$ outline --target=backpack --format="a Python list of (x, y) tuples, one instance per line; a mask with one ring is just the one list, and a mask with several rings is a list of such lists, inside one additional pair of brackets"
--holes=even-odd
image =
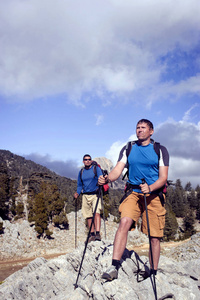
[[(91, 165), (95, 167), (93, 167), (94, 175), (94, 179), (97, 175), (97, 165), (100, 168), (103, 174), (103, 176), (107, 175), (108, 174), (107, 170), (103, 170), (99, 164), (95, 161), (94, 162), (93, 160)], [(109, 193), (109, 186), (110, 185), (106, 184), (104, 185), (103, 186), (103, 195), (105, 195)], [(84, 168), (84, 166), (81, 170), (80, 174), (80, 178), (83, 185), (82, 175)]]
[[(166, 194), (167, 192), (167, 187), (169, 184), (169, 182), (167, 182), (164, 186), (157, 191), (158, 194), (160, 198), (162, 205), (164, 205), (164, 199), (163, 194)], [(154, 145), (154, 149), (158, 157), (158, 162), (160, 159), (160, 143), (156, 142), (152, 139), (151, 138), (150, 143)], [(126, 145), (126, 152), (127, 160), (132, 148), (132, 147), (137, 141), (129, 141)], [(129, 177), (128, 161), (126, 165), (127, 170), (122, 179), (123, 181), (127, 175), (128, 179)], [(125, 193), (126, 191), (126, 187), (128, 186), (125, 186)]]

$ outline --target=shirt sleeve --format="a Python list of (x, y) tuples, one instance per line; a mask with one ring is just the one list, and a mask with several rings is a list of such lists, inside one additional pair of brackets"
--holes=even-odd
[(126, 144), (121, 150), (119, 154), (118, 161), (119, 162), (123, 162), (126, 166), (127, 161), (126, 150)]
[(168, 151), (164, 146), (160, 145), (160, 155), (159, 166), (169, 166), (169, 155)]

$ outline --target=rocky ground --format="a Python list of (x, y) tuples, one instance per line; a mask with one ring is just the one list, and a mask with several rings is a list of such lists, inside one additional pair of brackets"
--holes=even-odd
[[(68, 213), (69, 226), (69, 230), (64, 230), (51, 226), (50, 228), (53, 232), (52, 239), (38, 239), (37, 234), (34, 229), (34, 226), (30, 226), (28, 222), (24, 220), (19, 220), (14, 223), (10, 223), (9, 221), (3, 221), (4, 225), (4, 234), (0, 235), (0, 281), (2, 281), (11, 274), (25, 266), (31, 261), (37, 257), (43, 257), (47, 259), (50, 259), (59, 255), (72, 252), (75, 248), (75, 237), (76, 235), (77, 247), (81, 246), (86, 240), (88, 231), (85, 225), (85, 221), (80, 210), (77, 214), (77, 233), (75, 234), (75, 212)], [(102, 221), (101, 231), (102, 239), (113, 241), (118, 224), (112, 221), (115, 218), (111, 215), (105, 223), (105, 228), (103, 220)], [(128, 247), (139, 246), (149, 242), (146, 236), (137, 230), (129, 234)], [(104, 237), (106, 232), (106, 238)], [(145, 252), (147, 250), (141, 250)]]
[(17, 299), (24, 300), (47, 300), (51, 299), (60, 300), (122, 300), (126, 299), (147, 300), (154, 300), (157, 294), (157, 299), (196, 300), (200, 299), (200, 261), (199, 257), (200, 251), (200, 235), (199, 233), (191, 237), (193, 238), (181, 246), (182, 251), (189, 252), (185, 258), (180, 258), (180, 250), (171, 257), (170, 252), (168, 257), (161, 255), (159, 266), (158, 273), (155, 279), (156, 283), (156, 290), (153, 278), (144, 279), (143, 272), (149, 273), (149, 264), (146, 256), (139, 256), (137, 252), (126, 249), (121, 261), (122, 265), (119, 271), (118, 278), (110, 283), (100, 278), (102, 274), (110, 265), (113, 248), (113, 244), (108, 241), (92, 242), (88, 245), (81, 270), (80, 269), (81, 260), (84, 248), (84, 244), (80, 245), (71, 253), (49, 260), (42, 258), (37, 258), (22, 269), (8, 277), (0, 286), (0, 298), (3, 300)]
[[(91, 242), (87, 247), (82, 267), (78, 276), (79, 269), (87, 235), (87, 229), (80, 210), (77, 215), (77, 246), (75, 250), (75, 216), (73, 212), (68, 215), (69, 223), (69, 230), (61, 230), (52, 226), (53, 238), (49, 240), (38, 240), (34, 227), (30, 227), (28, 222), (21, 220), (14, 224), (4, 221), (4, 234), (0, 236), (0, 245), (1, 249), (0, 260), (0, 273), (4, 276), (0, 281), (4, 281), (0, 285), (0, 299), (5, 300), (15, 299), (26, 300), (45, 300), (49, 299), (68, 300), (108, 300), (122, 300), (126, 299), (151, 300), (155, 299), (155, 288), (153, 289), (152, 277), (145, 280), (141, 275), (141, 271), (149, 271), (148, 256), (148, 238), (137, 230), (129, 233), (127, 247), (122, 260), (122, 268), (120, 268), (118, 279), (112, 282), (106, 282), (101, 279), (101, 275), (110, 264), (112, 255), (114, 235), (118, 226), (113, 220), (112, 215), (106, 222), (106, 239), (103, 221), (101, 232), (102, 242)], [(164, 299), (186, 300), (191, 299), (196, 300), (200, 299), (200, 232), (187, 241), (161, 244), (162, 252), (159, 265), (159, 270), (156, 281), (158, 300), (167, 295)], [(14, 266), (20, 270), (15, 269), (11, 270), (12, 275), (6, 273), (5, 261), (10, 270)], [(73, 286), (77, 280), (77, 287)]]
[[(49, 229), (54, 232), (51, 239), (38, 239), (37, 234), (34, 229), (34, 226), (31, 227), (27, 221), (23, 220), (19, 220), (15, 223), (11, 223), (8, 221), (3, 221), (4, 225), (4, 234), (0, 235), (0, 246), (1, 250), (0, 255), (0, 261), (11, 260), (15, 260), (21, 258), (32, 258), (40, 256), (45, 256), (54, 254), (68, 253), (74, 250), (75, 246), (75, 236), (77, 237), (77, 246), (86, 240), (88, 231), (85, 225), (85, 221), (80, 210), (77, 214), (77, 233), (75, 234), (75, 213), (73, 212), (67, 215), (69, 222), (69, 230), (64, 230), (51, 226)], [(114, 217), (112, 215), (105, 223), (105, 227), (102, 219), (101, 233), (102, 239), (113, 240), (118, 226), (118, 224), (113, 221)], [(130, 233), (128, 240), (128, 246), (136, 245), (137, 246), (149, 241), (146, 236), (137, 230)], [(106, 228), (106, 239), (105, 236), (105, 232), (104, 228)]]
[[(31, 227), (27, 221), (23, 220), (19, 220), (13, 224), (7, 221), (4, 221), (4, 234), (0, 236), (0, 281), (2, 281), (10, 275), (25, 266), (37, 257), (43, 257), (48, 260), (56, 257), (62, 254), (73, 252), (75, 248), (75, 213), (71, 212), (68, 216), (69, 224), (69, 230), (62, 230), (53, 226), (50, 228), (53, 232), (52, 239), (48, 240), (38, 239), (33, 226)], [(128, 238), (127, 249), (132, 250), (134, 249), (139, 255), (148, 255), (148, 250), (149, 246), (147, 237), (136, 229), (134, 232), (130, 232)], [(109, 240), (113, 243), (114, 236), (118, 226), (113, 220), (113, 215), (105, 222), (105, 227), (102, 219), (101, 235), (104, 241)], [(87, 229), (80, 210), (77, 214), (77, 232), (76, 236), (77, 240), (77, 247), (80, 247), (86, 239), (87, 235)], [(179, 246), (187, 241), (177, 242), (161, 243), (161, 253), (165, 254), (169, 252), (171, 248)], [(105, 229), (106, 227), (106, 239), (105, 236)]]

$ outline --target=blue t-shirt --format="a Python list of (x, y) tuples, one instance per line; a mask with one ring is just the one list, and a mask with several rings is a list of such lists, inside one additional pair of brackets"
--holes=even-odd
[(96, 170), (97, 176), (95, 176), (94, 171), (94, 166), (90, 167), (92, 168), (86, 169), (84, 167), (82, 174), (82, 182), (81, 179), (81, 171), (79, 172), (77, 184), (77, 193), (80, 195), (81, 192), (85, 193), (89, 193), (94, 192), (97, 190), (98, 186), (98, 179), (100, 175), (103, 175), (101, 169), (97, 166), (96, 165)]
[[(131, 151), (128, 157), (129, 174), (129, 178), (128, 182), (134, 185), (141, 185), (143, 177), (148, 185), (150, 185), (157, 181), (159, 177), (159, 166), (169, 166), (169, 155), (167, 150), (164, 146), (160, 145), (160, 159), (158, 162), (158, 156), (155, 151), (152, 142), (146, 146), (138, 145), (136, 142), (132, 147)], [(126, 146), (125, 145), (120, 152), (118, 161), (123, 161), (126, 165), (127, 161), (126, 150)], [(142, 193), (140, 189), (132, 189), (136, 192)]]

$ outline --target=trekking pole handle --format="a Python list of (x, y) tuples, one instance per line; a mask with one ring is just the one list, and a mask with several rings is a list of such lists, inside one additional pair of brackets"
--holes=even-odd
[(142, 178), (142, 184), (145, 184), (146, 182), (144, 178)]
[(107, 174), (108, 176), (108, 171), (107, 170), (103, 170), (103, 176), (104, 178)]
[[(108, 176), (108, 171), (107, 170), (103, 170), (103, 177), (105, 177), (107, 175)], [(108, 178), (107, 176), (107, 180), (106, 184), (111, 183), (111, 187), (113, 187), (113, 186), (112, 182), (108, 180)]]

